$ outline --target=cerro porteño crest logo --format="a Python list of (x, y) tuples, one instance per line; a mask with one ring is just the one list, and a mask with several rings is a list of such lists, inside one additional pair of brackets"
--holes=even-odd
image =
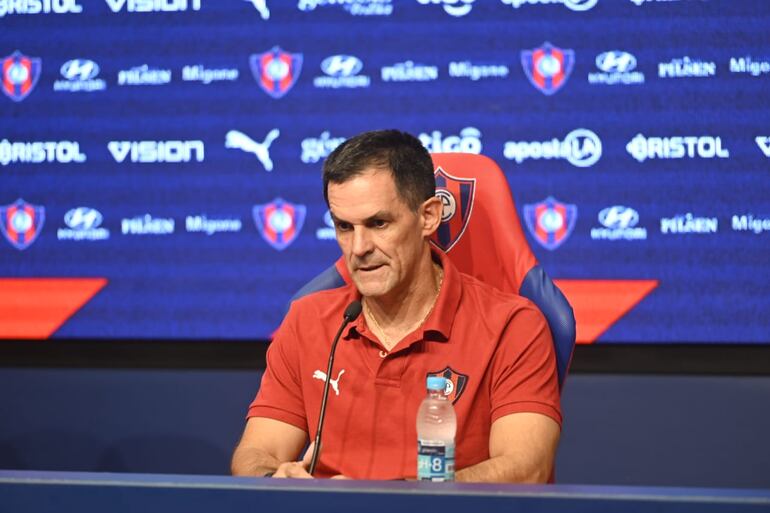
[(27, 56), (17, 51), (1, 60), (2, 68), (2, 90), (5, 95), (15, 102), (19, 102), (23, 100), (31, 93), (38, 81), (41, 71), (41, 59)]
[(304, 205), (290, 203), (280, 198), (276, 198), (270, 203), (253, 206), (253, 216), (256, 226), (264, 240), (277, 250), (282, 251), (296, 239), (303, 226), (306, 215), (306, 209)]
[(436, 188), (436, 196), (442, 201), (443, 207), (441, 224), (432, 239), (433, 243), (445, 252), (449, 252), (459, 240), (467, 228), (471, 216), (475, 193), (476, 180), (472, 178), (460, 178), (450, 175), (440, 167), (435, 170)]
[(539, 90), (548, 96), (555, 93), (565, 84), (573, 69), (575, 57), (574, 51), (570, 49), (561, 49), (546, 41), (542, 46), (531, 50), (525, 50), (521, 52), (521, 60), (525, 73), (532, 84)]
[(250, 65), (254, 78), (262, 89), (273, 98), (282, 98), (295, 85), (301, 71), (304, 56), (300, 53), (290, 53), (283, 50), (277, 46), (268, 51), (260, 54), (250, 55)]
[(443, 393), (452, 404), (456, 403), (465, 389), (468, 381), (468, 375), (459, 373), (448, 366), (442, 370), (428, 373), (426, 377), (442, 377), (447, 379), (447, 385)]
[(577, 217), (577, 206), (573, 204), (565, 204), (552, 197), (549, 197), (542, 202), (524, 205), (524, 217), (529, 231), (542, 246), (549, 250), (554, 250), (564, 243), (573, 231)]
[(21, 198), (12, 204), (0, 207), (0, 230), (5, 238), (18, 250), (23, 250), (30, 246), (37, 238), (42, 228), (45, 218), (45, 210), (43, 206), (33, 205), (26, 202)]

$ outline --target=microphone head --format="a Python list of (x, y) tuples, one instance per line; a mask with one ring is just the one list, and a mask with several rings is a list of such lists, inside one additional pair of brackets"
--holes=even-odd
[(360, 314), (362, 310), (362, 305), (360, 301), (356, 300), (349, 304), (344, 313), (344, 318), (346, 322), (351, 322), (357, 318)]

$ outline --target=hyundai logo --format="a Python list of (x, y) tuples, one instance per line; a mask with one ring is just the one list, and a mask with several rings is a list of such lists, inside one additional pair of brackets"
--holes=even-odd
[(601, 210), (598, 216), (598, 219), (601, 224), (607, 228), (612, 229), (624, 229), (636, 226), (639, 220), (639, 215), (637, 211), (629, 207), (619, 205), (615, 205)]
[(64, 221), (71, 229), (80, 231), (96, 229), (102, 224), (102, 214), (98, 211), (94, 209), (86, 207), (78, 207), (67, 212), (64, 217)]
[(363, 66), (363, 64), (361, 60), (354, 56), (346, 55), (333, 55), (323, 60), (321, 64), (321, 68), (324, 73), (333, 77), (349, 77), (354, 76), (360, 72)]
[(86, 59), (73, 59), (63, 64), (60, 70), (62, 76), (68, 80), (79, 80), (83, 81), (92, 79), (98, 75), (100, 70), (99, 66), (93, 61)]
[(626, 73), (636, 68), (636, 59), (631, 53), (615, 50), (611, 51), (605, 52), (597, 56), (596, 63), (597, 68), (607, 73), (617, 72), (618, 73)]

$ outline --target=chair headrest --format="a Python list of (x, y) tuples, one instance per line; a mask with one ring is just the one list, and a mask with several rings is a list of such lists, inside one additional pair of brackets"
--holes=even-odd
[(444, 204), (444, 212), (440, 228), (431, 240), (434, 245), (447, 253), (455, 265), (462, 271), (507, 292), (518, 293), (523, 279), (537, 263), (524, 234), (507, 180), (499, 166), (491, 159), (482, 155), (455, 153), (433, 153), (432, 157), (435, 168), (437, 194)]

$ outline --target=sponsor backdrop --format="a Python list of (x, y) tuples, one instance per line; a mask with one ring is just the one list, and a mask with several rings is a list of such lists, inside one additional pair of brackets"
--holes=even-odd
[(770, 343), (770, 45), (770, 4), (764, 0), (37, 0), (0, 0), (0, 232), (0, 324), (3, 338), (63, 338), (264, 339), (278, 326), (288, 298), (340, 255), (321, 191), (320, 169), (324, 157), (345, 138), (368, 129), (397, 127), (418, 135), (430, 152), (480, 152), (498, 161), (507, 176), (532, 247), (545, 268), (579, 307), (578, 322), (590, 321), (590, 304), (570, 291), (568, 284), (652, 283), (585, 342), (719, 342)]

